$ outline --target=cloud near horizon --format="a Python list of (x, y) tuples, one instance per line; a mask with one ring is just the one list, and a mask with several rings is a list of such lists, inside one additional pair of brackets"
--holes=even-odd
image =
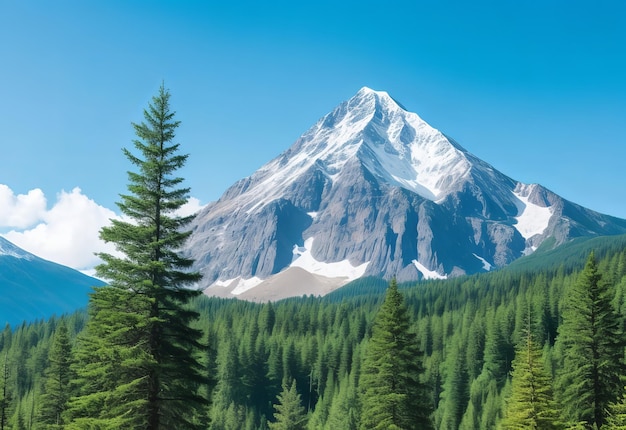
[[(114, 245), (104, 243), (99, 237), (99, 231), (104, 226), (110, 225), (112, 219), (121, 219), (120, 215), (109, 209), (100, 205), (82, 193), (81, 189), (77, 187), (70, 192), (62, 191), (57, 194), (55, 203), (48, 209), (44, 193), (39, 189), (34, 189), (23, 195), (15, 195), (8, 186), (0, 184), (0, 229), (9, 231), (1, 235), (19, 247), (42, 258), (92, 274), (94, 266), (102, 262), (94, 253), (106, 252), (116, 254)], [(202, 208), (198, 199), (190, 198), (188, 203), (177, 213), (182, 216), (195, 213)]]
[(42, 190), (37, 188), (30, 191), (26, 194), (15, 195), (13, 191), (6, 185), (0, 183), (0, 227), (6, 227), (22, 229), (30, 226), (40, 220), (46, 211), (47, 202)]

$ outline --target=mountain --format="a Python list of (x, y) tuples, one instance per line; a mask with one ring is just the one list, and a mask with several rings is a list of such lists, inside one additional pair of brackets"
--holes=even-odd
[(0, 324), (18, 325), (24, 321), (28, 322), (74, 311), (87, 305), (88, 299), (88, 294), (93, 286), (103, 285), (103, 282), (70, 268), (42, 259), (21, 249), (0, 236)]
[(470, 153), (453, 140), (429, 125), (416, 114), (408, 111), (385, 92), (362, 88), (356, 95), (319, 120), (286, 151), (250, 176), (233, 184), (219, 200), (208, 205), (196, 217), (186, 251), (196, 262), (195, 268), (203, 273), (207, 294), (265, 300), (304, 294), (323, 294), (361, 276), (396, 277), (400, 281), (459, 276), (503, 267), (520, 257), (531, 253), (544, 243), (558, 246), (576, 237), (626, 234), (626, 220), (603, 215), (566, 200), (538, 184), (525, 184), (510, 178)]

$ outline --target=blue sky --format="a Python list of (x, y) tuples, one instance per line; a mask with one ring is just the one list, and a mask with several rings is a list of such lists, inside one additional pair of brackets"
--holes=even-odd
[[(504, 173), (520, 181), (541, 184), (568, 199), (598, 211), (626, 219), (626, 182), (623, 176), (626, 153), (626, 3), (619, 1), (444, 1), (248, 1), (230, 2), (204, 1), (65, 1), (45, 2), (0, 0), (0, 206), (0, 233), (37, 254), (47, 242), (48, 256), (61, 253), (50, 244), (71, 233), (67, 229), (98, 212), (89, 229), (116, 210), (117, 194), (126, 192), (126, 172), (130, 167), (120, 151), (135, 138), (130, 123), (141, 121), (143, 111), (163, 80), (172, 93), (171, 103), (181, 123), (176, 139), (191, 157), (181, 174), (201, 205), (218, 198), (233, 182), (248, 175), (286, 149), (319, 118), (364, 86), (388, 92), (407, 108)], [(50, 237), (55, 221), (73, 217), (74, 221)], [(82, 205), (85, 209), (72, 215), (72, 208)]]

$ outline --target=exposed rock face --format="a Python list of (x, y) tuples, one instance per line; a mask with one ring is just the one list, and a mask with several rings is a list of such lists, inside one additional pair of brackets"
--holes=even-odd
[(253, 174), (230, 187), (219, 200), (208, 205), (195, 219), (187, 251), (196, 261), (196, 268), (204, 274), (204, 286), (236, 279), (265, 279), (287, 268), (298, 255), (293, 246), (304, 247), (306, 239), (315, 238), (310, 253), (318, 265), (309, 269), (325, 276), (324, 263), (346, 262), (364, 268), (363, 274), (389, 278), (395, 275), (399, 281), (470, 274), (503, 266), (525, 254), (532, 252), (549, 237), (558, 245), (574, 237), (626, 233), (626, 221), (597, 213), (567, 201), (539, 185), (520, 183), (499, 172), (423, 121), (418, 115), (408, 112), (385, 93), (363, 88), (352, 98), (321, 119), (286, 151)]

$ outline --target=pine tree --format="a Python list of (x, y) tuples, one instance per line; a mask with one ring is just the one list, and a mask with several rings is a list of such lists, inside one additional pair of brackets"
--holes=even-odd
[(67, 407), (69, 396), (70, 367), (72, 359), (71, 357), (72, 351), (68, 331), (65, 324), (61, 322), (56, 329), (51, 347), (48, 354), (49, 366), (45, 372), (44, 392), (41, 397), (41, 407), (39, 419), (39, 423), (46, 424), (48, 428), (62, 428), (63, 420), (62, 415)]
[(604, 427), (603, 425), (603, 430), (626, 430), (626, 390), (624, 390), (624, 393), (620, 399), (616, 402), (609, 405), (608, 413)]
[(619, 319), (611, 304), (613, 295), (611, 289), (602, 279), (593, 252), (589, 257), (584, 269), (580, 274), (567, 295), (567, 300), (557, 340), (563, 350), (563, 364), (559, 379), (560, 399), (564, 413), (563, 418), (572, 422), (585, 422), (590, 426), (596, 425), (599, 429), (604, 423), (608, 406), (619, 398), (622, 392), (620, 376), (624, 375), (623, 352), (624, 343)]
[(503, 386), (510, 369), (510, 363), (514, 351), (512, 345), (508, 344), (503, 332), (504, 320), (504, 315), (503, 308), (499, 307), (497, 312), (489, 313), (491, 316), (487, 321), (486, 335), (483, 366), (482, 373), (482, 377), (486, 377), (490, 381), (495, 381), (499, 390)]
[(276, 411), (274, 414), (275, 422), (270, 422), (268, 427), (272, 430), (305, 430), (307, 418), (305, 407), (301, 404), (301, 397), (297, 390), (296, 383), (294, 379), (290, 386), (284, 383), (282, 392), (278, 396), (278, 403), (274, 405)]
[[(199, 428), (198, 417), (208, 401), (199, 393), (206, 380), (196, 354), (203, 349), (201, 331), (192, 327), (199, 314), (186, 305), (201, 292), (189, 288), (201, 278), (200, 273), (188, 271), (194, 261), (179, 254), (181, 247), (190, 234), (185, 228), (194, 216), (181, 217), (174, 213), (188, 201), (189, 188), (181, 188), (182, 178), (174, 175), (185, 163), (188, 156), (179, 154), (179, 144), (172, 143), (179, 124), (169, 106), (170, 93), (162, 85), (144, 114), (145, 122), (133, 125), (138, 139), (133, 142), (137, 155), (126, 148), (122, 151), (139, 172), (128, 172), (128, 195), (122, 195), (118, 207), (128, 220), (112, 220), (112, 225), (101, 229), (100, 235), (103, 240), (114, 244), (122, 256), (99, 254), (104, 262), (96, 268), (98, 276), (109, 281), (109, 286), (97, 290), (92, 296), (91, 320), (107, 321), (110, 325), (105, 331), (89, 321), (82, 344), (93, 344), (107, 360), (114, 358), (120, 361), (117, 368), (111, 368), (83, 346), (80, 359), (89, 365), (79, 371), (79, 379), (86, 380), (92, 376), (109, 379), (92, 382), (72, 404), (73, 414), (86, 419), (119, 419), (132, 424), (133, 428), (160, 429), (183, 428)], [(100, 401), (110, 406), (99, 412), (91, 408)], [(124, 299), (126, 303), (110, 302)], [(88, 399), (95, 401), (88, 407)]]
[(408, 312), (394, 278), (390, 283), (383, 303), (374, 320), (371, 338), (366, 347), (360, 383), (362, 411), (360, 426), (364, 429), (387, 429), (391, 428), (412, 429), (428, 429), (432, 427), (430, 415), (432, 402), (419, 378), (423, 372), (421, 361), (421, 353), (418, 348), (419, 344), (416, 335), (409, 330), (410, 322)]
[(73, 367), (77, 376), (71, 381), (77, 392), (77, 396), (70, 399), (66, 414), (67, 428), (72, 429), (96, 428), (106, 430), (120, 428), (146, 428), (147, 420), (144, 412), (147, 406), (147, 400), (139, 395), (147, 390), (147, 381), (143, 369), (155, 368), (155, 361), (149, 356), (147, 343), (143, 339), (149, 331), (149, 322), (145, 315), (150, 303), (146, 297), (120, 288), (102, 287), (96, 289), (89, 299), (89, 318), (85, 331), (79, 336)]
[(461, 353), (464, 347), (460, 334), (450, 340), (449, 348), (446, 354), (446, 359), (444, 365), (446, 375), (441, 396), (443, 401), (442, 406), (438, 411), (441, 415), (437, 417), (438, 421), (438, 428), (443, 429), (457, 429), (467, 407), (469, 396), (469, 390), (467, 373), (465, 360), (461, 358)]
[(553, 397), (551, 382), (551, 378), (545, 369), (542, 358), (542, 351), (537, 344), (528, 325), (522, 340), (518, 346), (512, 365), (513, 366), (510, 397), (505, 403), (504, 417), (500, 425), (501, 429), (539, 429), (546, 430), (558, 428), (559, 416), (557, 407)]
[(333, 429), (356, 430), (358, 427), (358, 420), (360, 409), (358, 402), (358, 396), (356, 384), (356, 378), (355, 373), (351, 373), (342, 379), (336, 394), (333, 397), (333, 401), (330, 407), (326, 428)]
[[(18, 412), (16, 420), (15, 429), (16, 430), (25, 430), (27, 429), (22, 413), (20, 413)], [(55, 428), (59, 428), (61, 427), (57, 427)]]
[(486, 394), (482, 409), (480, 421), (478, 428), (483, 429), (491, 429), (496, 428), (496, 424), (500, 418), (501, 414), (501, 400), (496, 381), (493, 380), (488, 382), (487, 388), (485, 392)]
[(0, 430), (4, 430), (8, 420), (9, 412), (9, 408), (11, 401), (11, 397), (10, 392), (8, 386), (9, 377), (8, 356), (8, 348), (6, 350), (3, 365), (1, 369), (0, 380), (2, 383), (2, 390), (0, 394), (2, 396), (0, 399)]
[[(216, 358), (217, 383), (212, 400), (211, 411), (211, 429), (218, 430), (226, 428), (227, 412), (232, 404), (234, 409), (241, 407), (244, 402), (241, 378), (242, 371), (235, 343), (235, 341), (226, 340), (219, 345), (217, 359)], [(227, 338), (223, 334), (221, 338)]]

